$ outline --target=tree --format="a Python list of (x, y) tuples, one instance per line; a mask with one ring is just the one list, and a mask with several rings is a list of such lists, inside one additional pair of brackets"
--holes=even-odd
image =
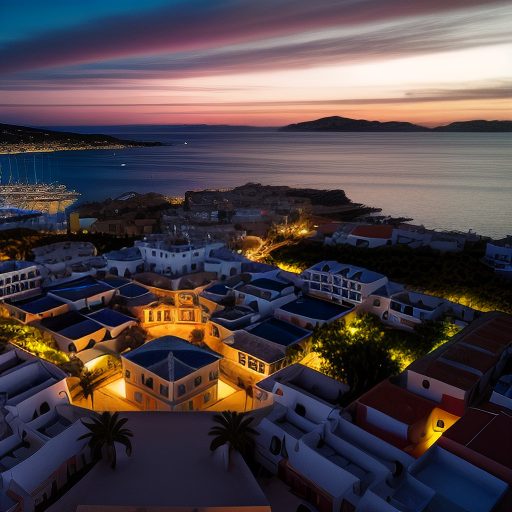
[(331, 324), (315, 329), (313, 336), (313, 346), (315, 351), (319, 353), (322, 358), (322, 371), (331, 377), (345, 382), (351, 388), (345, 400), (354, 399), (381, 381), (400, 372), (400, 365), (390, 354), (390, 345), (386, 337), (386, 333), (378, 321), (372, 315), (361, 315), (348, 324), (343, 321)]
[(131, 456), (132, 452), (132, 444), (130, 438), (133, 437), (133, 432), (127, 428), (122, 428), (128, 420), (127, 418), (119, 418), (119, 413), (102, 412), (102, 414), (92, 418), (92, 423), (82, 422), (91, 432), (84, 434), (78, 438), (78, 440), (87, 439), (89, 447), (94, 458), (98, 459), (105, 457), (112, 469), (116, 468), (117, 459), (116, 442), (125, 446), (127, 456)]
[(204, 342), (205, 333), (204, 329), (196, 328), (194, 328), (191, 332), (189, 336), (189, 341), (193, 344), (199, 346), (203, 346)]
[(91, 400), (91, 407), (94, 411), (94, 393), (99, 385), (98, 377), (102, 373), (97, 370), (92, 370), (84, 369), (79, 377), (79, 384), (82, 390), (82, 393), (86, 401), (90, 396)]
[(239, 413), (235, 411), (224, 411), (220, 414), (214, 415), (213, 421), (218, 424), (210, 429), (209, 435), (214, 437), (211, 442), (210, 447), (212, 451), (223, 445), (228, 444), (230, 449), (238, 451), (244, 458), (249, 455), (249, 451), (252, 446), (252, 438), (259, 434), (256, 430), (250, 426), (255, 419), (245, 413)]

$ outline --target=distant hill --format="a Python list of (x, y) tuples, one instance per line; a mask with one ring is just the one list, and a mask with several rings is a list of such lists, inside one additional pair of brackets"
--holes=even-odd
[(72, 132), (67, 132), (5, 124), (0, 124), (0, 152), (47, 151), (85, 149), (120, 148), (134, 146), (158, 146), (162, 144), (158, 142), (142, 142), (130, 140), (119, 139), (112, 136), (100, 134), (80, 134)]
[(423, 132), (432, 131), (455, 132), (512, 132), (512, 121), (490, 121), (480, 120), (461, 122), (455, 122), (448, 125), (434, 128), (430, 128), (406, 122), (386, 122), (359, 120), (336, 116), (332, 116), (315, 120), (292, 124), (280, 128), (281, 131), (317, 131), (340, 132)]
[(429, 128), (406, 122), (386, 122), (359, 120), (336, 116), (332, 116), (310, 121), (293, 124), (281, 128), (282, 131), (325, 131), (348, 132), (411, 132), (430, 131)]
[(434, 131), (451, 132), (512, 132), (512, 121), (502, 121), (496, 120), (492, 121), (480, 120), (471, 120), (473, 121), (458, 122), (454, 122), (445, 126), (440, 126), (433, 129)]

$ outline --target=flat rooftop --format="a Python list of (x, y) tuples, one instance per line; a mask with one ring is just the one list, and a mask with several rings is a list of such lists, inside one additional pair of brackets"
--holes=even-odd
[(87, 276), (80, 279), (49, 288), (48, 292), (61, 298), (72, 301), (76, 301), (97, 295), (113, 289), (113, 288), (105, 283), (98, 281), (90, 276)]
[(75, 311), (70, 311), (70, 312), (54, 317), (46, 318), (40, 321), (40, 325), (46, 329), (73, 340), (79, 339), (85, 336), (90, 335), (104, 328), (103, 326), (91, 319)]
[(246, 328), (247, 331), (262, 338), (284, 346), (289, 346), (309, 336), (311, 332), (275, 318), (271, 318), (252, 326)]
[(131, 247), (123, 249), (114, 251), (104, 254), (104, 256), (107, 260), (116, 261), (133, 261), (142, 260), (142, 256), (140, 250), (136, 247)]
[(364, 405), (379, 411), (407, 425), (412, 425), (418, 421), (429, 416), (433, 409), (439, 406), (435, 402), (426, 399), (394, 384), (388, 380), (384, 380), (359, 398), (357, 402)]
[(233, 342), (229, 346), (254, 357), (269, 364), (279, 361), (285, 357), (284, 349), (279, 348), (265, 340), (249, 332), (242, 330), (234, 331)]
[(96, 312), (86, 315), (91, 319), (101, 324), (105, 325), (109, 327), (117, 327), (131, 321), (136, 321), (136, 319), (132, 317), (119, 312), (108, 308), (104, 308)]
[(41, 314), (66, 304), (50, 296), (38, 296), (40, 297), (33, 298), (17, 301), (5, 301), (9, 304), (26, 313), (35, 314)]
[(339, 317), (353, 309), (353, 307), (347, 307), (307, 296), (303, 296), (293, 301), (283, 305), (279, 309), (287, 312), (316, 320), (328, 321)]
[(179, 380), (201, 368), (217, 361), (221, 357), (212, 352), (195, 346), (180, 338), (173, 336), (165, 336), (152, 340), (146, 343), (140, 347), (122, 356), (128, 360), (154, 373), (160, 377), (168, 381), (175, 381)]
[(249, 284), (258, 288), (279, 292), (279, 293), (285, 289), (293, 285), (292, 283), (266, 278), (259, 278), (252, 280)]
[(146, 294), (150, 293), (148, 289), (138, 284), (133, 283), (129, 283), (122, 286), (118, 289), (120, 297), (131, 298), (135, 298), (140, 297)]
[(443, 433), (443, 437), (485, 457), (490, 460), (494, 461), (506, 468), (512, 471), (512, 417), (504, 412), (493, 413), (482, 409), (469, 408), (460, 420)]
[(173, 413), (157, 412), (127, 412), (120, 415), (129, 419), (125, 426), (133, 431), (133, 457), (127, 457), (123, 449), (118, 450), (117, 468), (114, 472), (106, 463), (98, 463), (54, 504), (48, 508), (48, 512), (68, 512), (76, 510), (80, 505), (98, 508), (104, 512), (119, 507), (130, 507), (147, 510), (166, 510), (172, 507), (186, 507), (185, 510), (214, 507), (219, 509), (242, 510), (247, 507), (260, 512), (270, 512), (270, 505), (252, 474), (239, 454), (231, 451), (229, 468), (225, 470), (219, 462), (218, 453), (212, 453), (208, 447), (212, 439), (207, 433), (214, 424), (213, 417), (214, 413), (202, 412)]
[(334, 406), (340, 404), (340, 397), (349, 391), (349, 387), (345, 384), (339, 381), (333, 379), (313, 369), (299, 363), (295, 363), (286, 367), (257, 383), (258, 387), (268, 392), (272, 392), (276, 383), (281, 383), (284, 385), (290, 385), (315, 397), (320, 399), (329, 404)]

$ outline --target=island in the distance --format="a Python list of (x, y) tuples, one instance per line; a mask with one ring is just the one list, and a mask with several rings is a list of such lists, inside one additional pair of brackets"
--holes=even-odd
[(66, 132), (4, 124), (0, 124), (0, 153), (45, 152), (71, 150), (106, 149), (120, 149), (128, 147), (135, 147), (158, 146), (163, 144), (159, 142), (148, 142), (119, 139), (112, 136), (100, 134), (81, 134), (70, 132)]
[(281, 131), (315, 131), (348, 132), (430, 132), (434, 131), (447, 132), (512, 132), (512, 121), (493, 121), (479, 120), (460, 122), (454, 122), (445, 126), (431, 128), (407, 122), (401, 122), (393, 121), (387, 122), (371, 121), (360, 119), (354, 119), (337, 116), (331, 116), (315, 120), (291, 124), (280, 128)]

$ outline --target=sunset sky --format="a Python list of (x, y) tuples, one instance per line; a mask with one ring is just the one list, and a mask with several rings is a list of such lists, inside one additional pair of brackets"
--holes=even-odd
[(432, 126), (462, 119), (512, 119), (512, 2), (461, 0), (50, 0), (18, 0), (0, 2), (0, 122), (34, 125), (127, 124), (242, 124), (272, 126), (332, 115), (380, 120), (403, 120)]

